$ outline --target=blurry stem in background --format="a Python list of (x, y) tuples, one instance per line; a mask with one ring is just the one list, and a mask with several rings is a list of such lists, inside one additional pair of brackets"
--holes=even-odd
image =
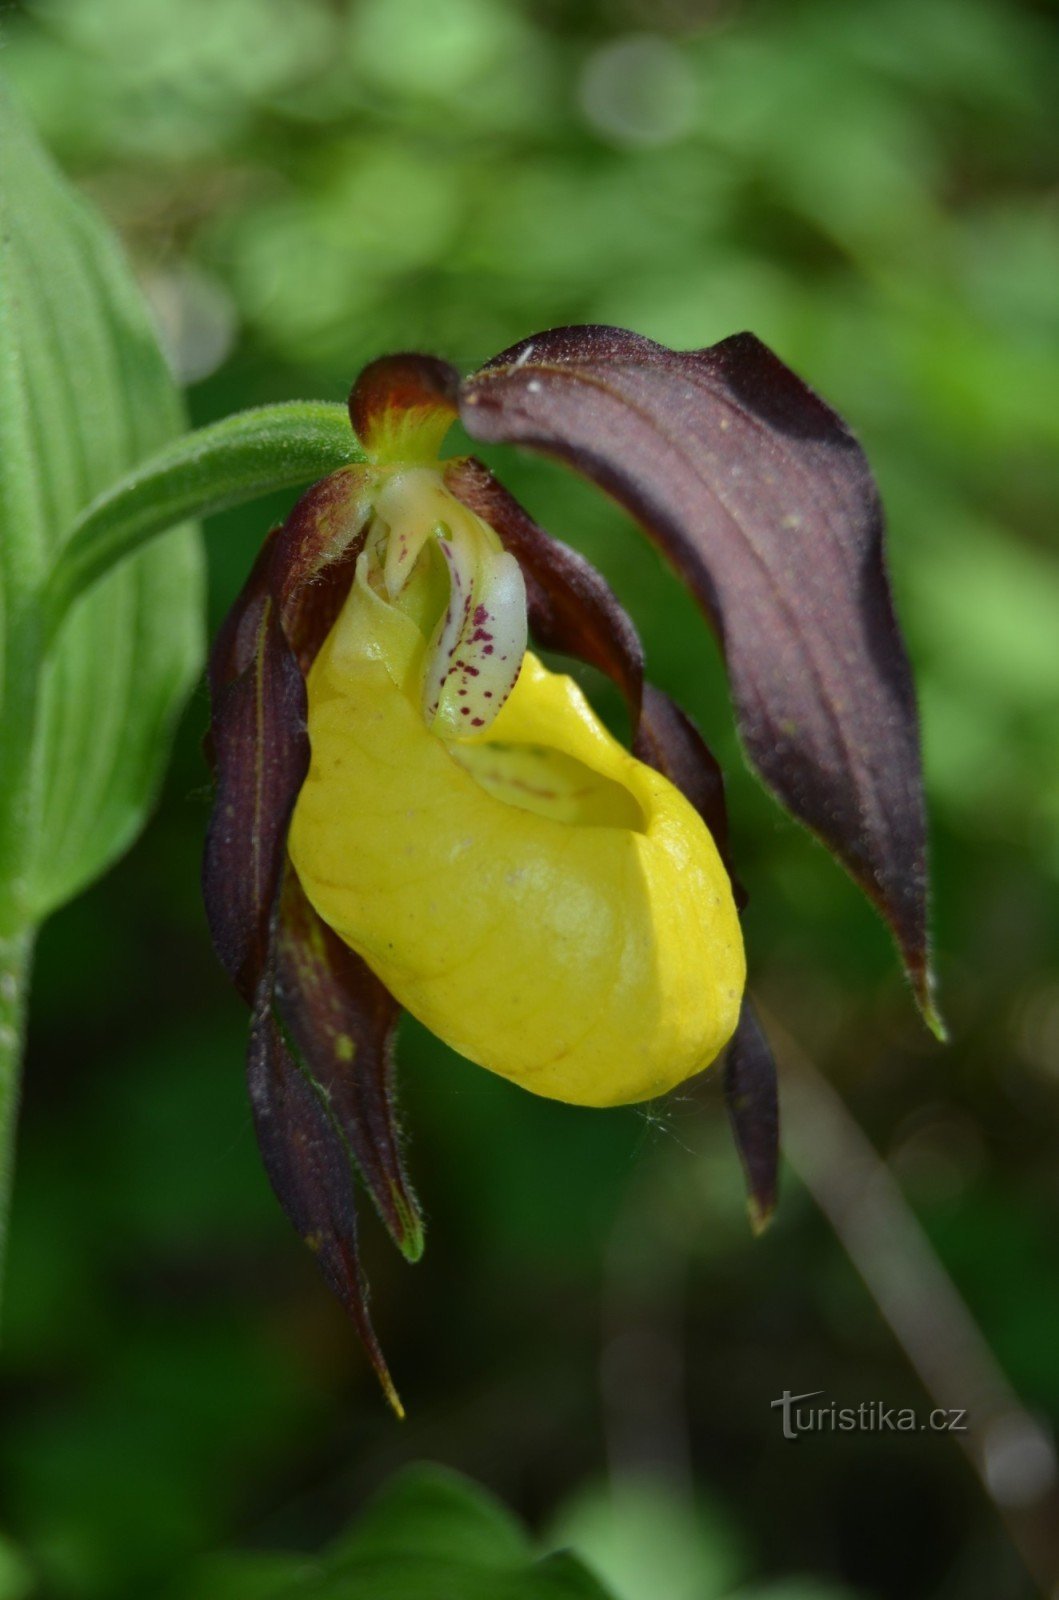
[(2, 1292), (8, 1214), (14, 1165), (14, 1142), (20, 1082), (20, 1066), (24, 1032), (27, 991), (32, 950), (32, 936), (28, 932), (0, 939), (0, 1296)]
[(53, 639), (71, 605), (90, 585), (153, 538), (184, 521), (202, 518), (277, 490), (317, 481), (340, 467), (366, 459), (353, 434), (346, 406), (327, 402), (287, 402), (242, 412), (176, 439), (95, 500), (78, 518), (62, 547), (43, 594), (43, 631), (46, 644)]
[[(1059, 1474), (1052, 1439), (1021, 1404), (893, 1177), (835, 1090), (771, 1016), (762, 1018), (780, 1059), (783, 1149), (788, 1163), (819, 1207), (937, 1409), (965, 1412), (966, 1432), (954, 1433), (1042, 1596), (1059, 1600)], [(611, 1482), (648, 1478), (664, 1481), (668, 1495), (692, 1504), (693, 1477), (685, 1395), (684, 1307), (688, 1264), (687, 1240), (694, 1237), (701, 1196), (686, 1185), (670, 1186), (649, 1169), (642, 1185), (634, 1186), (619, 1216), (608, 1253), (602, 1305), (601, 1381), (604, 1425)]]
[(668, 1498), (690, 1508), (694, 1502), (694, 1474), (687, 1416), (685, 1326), (689, 1260), (684, 1241), (693, 1236), (695, 1216), (684, 1214), (681, 1198), (668, 1187), (660, 1191), (650, 1168), (644, 1182), (632, 1184), (613, 1231), (604, 1265), (600, 1378), (608, 1472), (612, 1483), (650, 1479), (664, 1482)]
[(1020, 1403), (892, 1175), (833, 1088), (770, 1016), (766, 1026), (780, 1053), (783, 1145), (787, 1160), (819, 1206), (937, 1408), (966, 1411), (966, 1432), (955, 1434), (1040, 1591), (1051, 1600), (1059, 1595), (1059, 1488), (1053, 1440)]

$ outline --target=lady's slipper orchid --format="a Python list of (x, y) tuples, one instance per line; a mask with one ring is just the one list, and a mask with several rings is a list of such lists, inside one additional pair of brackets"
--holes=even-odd
[[(719, 632), (747, 755), (783, 802), (823, 839), (888, 916), (928, 1019), (923, 819), (914, 695), (883, 568), (878, 500), (861, 451), (834, 414), (749, 334), (684, 355), (619, 330), (589, 327), (545, 333), (503, 354), (463, 383), (445, 364), (417, 355), (381, 359), (359, 377), (350, 414), (368, 462), (340, 470), (311, 490), (266, 543), (210, 657), (217, 800), (206, 851), (205, 894), (217, 950), (251, 1009), (250, 1090), (266, 1165), (280, 1199), (353, 1316), (390, 1398), (397, 1403), (370, 1324), (357, 1261), (351, 1161), (400, 1247), (414, 1260), (423, 1245), (418, 1212), (401, 1163), (391, 1095), (393, 1026), (404, 1007), (466, 1057), (540, 1094), (597, 1107), (654, 1097), (707, 1066), (730, 1040), (725, 1087), (757, 1221), (768, 1217), (775, 1191), (776, 1119), (772, 1059), (744, 995), (745, 968), (719, 770), (694, 727), (664, 695), (644, 684), (636, 631), (599, 575), (569, 548), (551, 539), (476, 460), (438, 456), (456, 415), (474, 438), (520, 443), (570, 461), (629, 510), (669, 556)], [(552, 671), (527, 647), (529, 634), (540, 646), (594, 664), (622, 688), (636, 730), (632, 753), (612, 738), (572, 679)]]

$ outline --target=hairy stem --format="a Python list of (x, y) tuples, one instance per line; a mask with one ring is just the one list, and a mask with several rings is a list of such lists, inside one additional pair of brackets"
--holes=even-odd
[(289, 402), (246, 411), (187, 434), (169, 444), (98, 498), (81, 514), (60, 551), (44, 592), (44, 641), (52, 640), (71, 605), (88, 587), (154, 537), (185, 520), (205, 517), (275, 490), (315, 481), (342, 466), (366, 459), (353, 433), (346, 408), (334, 402)]

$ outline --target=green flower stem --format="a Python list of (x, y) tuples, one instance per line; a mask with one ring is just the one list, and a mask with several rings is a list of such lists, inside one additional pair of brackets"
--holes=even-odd
[(20, 1067), (24, 1034), (27, 990), (32, 949), (32, 934), (25, 932), (0, 940), (0, 1293), (3, 1285), (3, 1268), (6, 1250), (7, 1227), (14, 1163), (14, 1142), (20, 1086)]
[(352, 431), (346, 407), (333, 402), (290, 402), (243, 412), (178, 438), (97, 499), (81, 514), (61, 549), (44, 591), (43, 632), (45, 643), (53, 639), (71, 605), (93, 583), (151, 539), (183, 521), (205, 517), (281, 488), (317, 481), (341, 466), (366, 460)]

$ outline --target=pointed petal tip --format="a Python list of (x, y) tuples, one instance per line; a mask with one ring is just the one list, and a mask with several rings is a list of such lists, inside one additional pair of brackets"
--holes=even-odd
[(948, 1027), (935, 1002), (931, 987), (927, 987), (923, 992), (917, 993), (916, 998), (921, 1015), (927, 1027), (939, 1044), (946, 1045), (950, 1042), (950, 1033)]
[(388, 1371), (384, 1366), (377, 1374), (386, 1399), (398, 1421), (402, 1422), (406, 1420), (406, 1412)]
[(776, 1197), (773, 1193), (767, 1197), (751, 1195), (747, 1200), (747, 1209), (751, 1230), (755, 1239), (761, 1237), (769, 1228), (773, 1221), (776, 1209)]
[(951, 1036), (947, 1024), (937, 1011), (932, 1007), (924, 1015), (927, 1025), (937, 1042), (943, 1045), (948, 1045), (951, 1041)]
[(725, 1056), (723, 1085), (726, 1106), (746, 1184), (748, 1216), (755, 1238), (766, 1229), (776, 1207), (778, 1190), (779, 1120), (776, 1068), (771, 1048), (749, 996), (744, 997), (739, 1023)]
[(385, 1399), (398, 1421), (406, 1421), (406, 1412), (397, 1390), (378, 1342), (373, 1338), (365, 1338), (364, 1331), (354, 1316), (353, 1320), (362, 1339), (372, 1369), (383, 1393)]
[(395, 1215), (396, 1227), (390, 1227), (395, 1242), (409, 1264), (415, 1264), (422, 1258), (425, 1248), (425, 1230), (422, 1218), (410, 1197), (395, 1185), (391, 1185), (391, 1197)]
[(915, 1002), (924, 1023), (936, 1040), (943, 1045), (950, 1043), (949, 1030), (937, 1004), (935, 975), (927, 955), (915, 954), (909, 955), (906, 951), (905, 956), (906, 970), (912, 989)]

